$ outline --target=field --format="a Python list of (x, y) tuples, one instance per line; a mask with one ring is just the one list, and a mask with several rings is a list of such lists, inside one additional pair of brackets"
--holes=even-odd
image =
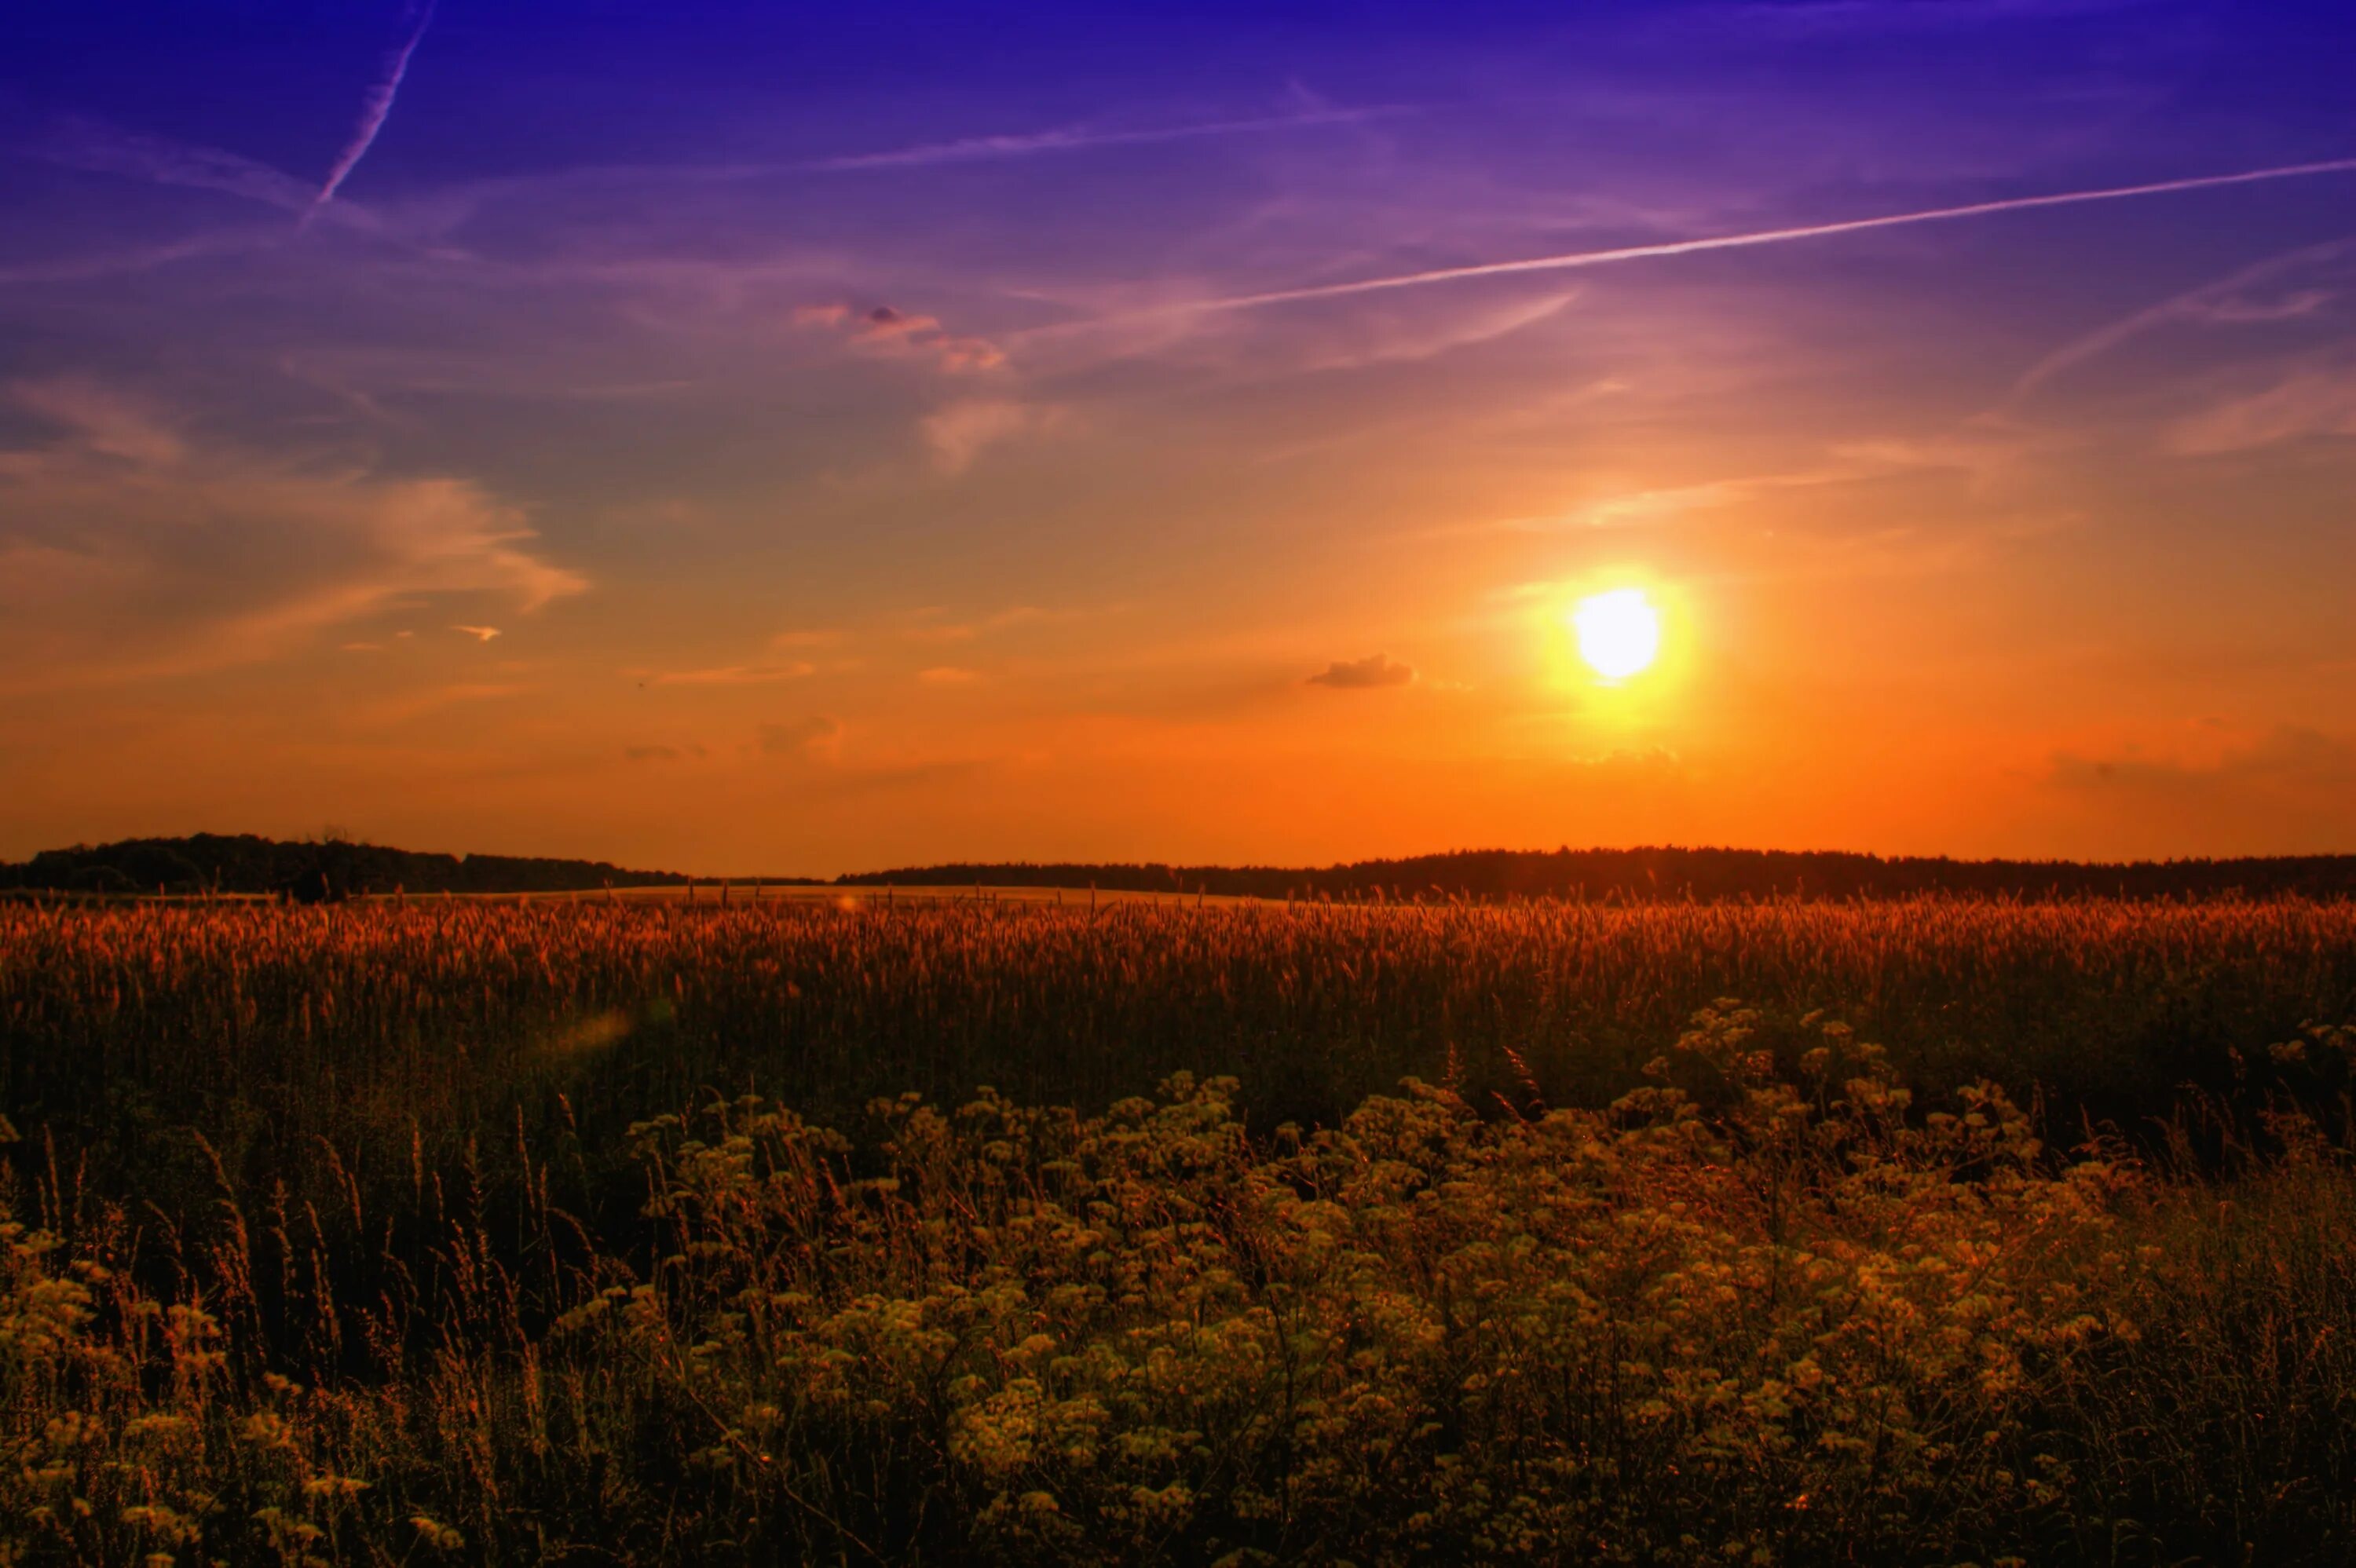
[(249, 904), (0, 905), (0, 1563), (856, 1562), (1281, 1563), (2346, 1562), (2356, 1555), (2356, 1176), (2349, 1167), (2356, 904), (2308, 902), (1348, 905), (744, 896), (730, 901), (405, 901), (308, 911)]

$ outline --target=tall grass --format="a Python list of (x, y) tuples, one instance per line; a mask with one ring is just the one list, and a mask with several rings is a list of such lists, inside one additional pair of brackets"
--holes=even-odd
[(1699, 1006), (1728, 994), (1791, 1013), (1828, 1006), (1886, 1043), (1917, 1088), (1990, 1077), (2121, 1115), (2164, 1110), (2183, 1080), (2212, 1085), (2308, 1021), (2356, 1017), (2356, 903), (2037, 904), (1925, 900), (1871, 904), (1234, 907), (976, 905), (926, 909), (433, 904), (310, 912), (236, 906), (121, 907), (95, 912), (0, 907), (0, 1082), (12, 1109), (129, 1147), (150, 1122), (198, 1122), (222, 1148), (263, 1133), (278, 1143), (373, 1129), (407, 1142), (409, 1124), (500, 1136), (520, 1104), (534, 1128), (553, 1123), (557, 1093), (605, 1132), (709, 1088), (760, 1088), (820, 1115), (853, 1113), (874, 1094), (959, 1095), (986, 1082), (1023, 1099), (1101, 1105), (1179, 1071), (1240, 1075), (1257, 1114), (1329, 1121), (1409, 1073), (1437, 1079), (1452, 1061), (1475, 1098), (1532, 1077), (1553, 1103), (1601, 1104), (1634, 1083), (1636, 1067)]
[(0, 1175), (0, 1562), (858, 1561), (1153, 1562), (2342, 1562), (2356, 1545), (2356, 1188), (2344, 1150), (2356, 997), (2356, 911), (2323, 904), (2020, 906), (1930, 901), (1882, 905), (1170, 910), (494, 907), (0, 910), (5, 1173)]

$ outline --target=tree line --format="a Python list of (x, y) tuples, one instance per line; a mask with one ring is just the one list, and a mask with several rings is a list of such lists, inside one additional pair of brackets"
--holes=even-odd
[[(1549, 851), (1481, 849), (1315, 867), (1177, 865), (1164, 863), (956, 862), (845, 874), (833, 886), (1037, 887), (1308, 900), (1523, 899), (1650, 900), (1850, 899), (1942, 893), (2030, 899), (2095, 898), (2356, 897), (2356, 854), (2096, 862), (1872, 856), (1861, 853), (1669, 847), (1572, 849)], [(410, 851), (326, 834), (305, 841), (199, 833), (45, 850), (22, 864), (0, 862), (0, 887), (85, 893), (285, 894), (314, 901), (376, 892), (524, 893), (671, 885), (711, 880), (585, 859)], [(820, 881), (813, 878), (767, 877), (774, 883)]]
[(353, 841), (337, 835), (289, 842), (251, 835), (197, 834), (189, 837), (145, 838), (41, 851), (24, 863), (0, 863), (0, 887), (94, 893), (241, 894), (292, 895), (312, 902), (402, 890), (411, 892), (498, 893), (584, 891), (605, 887), (670, 885), (691, 880), (677, 873), (627, 869), (603, 861), (495, 855), (418, 852)]
[(954, 863), (854, 874), (836, 879), (842, 885), (1044, 886), (1269, 898), (1669, 899), (1859, 898), (1946, 893), (2022, 898), (2214, 898), (2293, 894), (2319, 898), (2356, 897), (2356, 855), (2085, 862), (1878, 856), (1846, 852), (1661, 847), (1543, 851), (1481, 849), (1308, 868), (1059, 863)]

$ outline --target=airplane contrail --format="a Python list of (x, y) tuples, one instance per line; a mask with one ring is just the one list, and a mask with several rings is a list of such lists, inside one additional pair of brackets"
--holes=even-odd
[(305, 226), (334, 198), (339, 187), (365, 156), (388, 119), (409, 64), (434, 16), (436, 0), (425, 0), (413, 30), (389, 60), (385, 76), (373, 87), (363, 102), (361, 118), (351, 140), (343, 150), (302, 219)]
[(1069, 127), (1036, 133), (989, 135), (864, 154), (845, 155), (810, 161), (798, 166), (813, 172), (851, 172), (993, 160), (1138, 144), (1151, 144), (1351, 123), (1413, 112), (1408, 105), (1379, 105), (1364, 108), (1309, 111), (1292, 114), (1120, 130), (1095, 130)]
[(2118, 187), (1992, 200), (1965, 205), (1764, 230), (1451, 267), (1196, 302), (1143, 313), (1152, 315), (1241, 309), (1518, 273), (1576, 270), (1633, 261), (1783, 243), (1896, 227), (1954, 220), (1993, 214), (2337, 174), (2356, 173), (2356, 157)]

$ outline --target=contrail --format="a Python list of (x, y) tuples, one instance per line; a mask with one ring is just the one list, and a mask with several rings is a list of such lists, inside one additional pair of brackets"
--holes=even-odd
[(386, 74), (364, 99), (359, 124), (305, 213), (302, 220), (305, 226), (334, 198), (341, 185), (365, 156), (388, 119), (410, 61), (434, 16), (436, 0), (425, 0), (413, 30), (389, 60)]
[(2063, 346), (2035, 364), (2016, 381), (2009, 395), (2017, 400), (2040, 387), (2060, 373), (2110, 351), (2152, 327), (2179, 318), (2196, 317), (2202, 308), (2249, 285), (2298, 267), (2348, 251), (2356, 240), (2342, 239), (2276, 255), (2153, 305)]
[(2356, 171), (2356, 157), (2113, 187), (2001, 199), (1945, 208), (1751, 232), (1444, 268), (1369, 279), (1202, 301), (1140, 314), (1153, 315), (1240, 309), (1517, 273), (1575, 270), (1647, 259), (1783, 243), (1881, 229), (1954, 220), (2007, 212), (2190, 191)]
[(991, 135), (815, 160), (798, 166), (814, 172), (873, 170), (984, 161), (1127, 144), (1160, 143), (1355, 123), (1413, 112), (1408, 105), (1387, 105), (1365, 108), (1303, 112), (1289, 115), (1196, 123), (1165, 127), (1098, 131), (1076, 127), (1026, 133)]

